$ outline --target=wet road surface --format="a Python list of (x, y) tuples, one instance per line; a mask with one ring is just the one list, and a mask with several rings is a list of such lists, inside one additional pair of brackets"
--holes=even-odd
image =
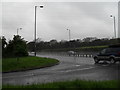
[(36, 55), (40, 57), (46, 57), (58, 59), (60, 62), (60, 64), (55, 66), (44, 68), (34, 70), (30, 70), (21, 72), (5, 73), (2, 74), (2, 83), (5, 84), (23, 85), (31, 84), (42, 83), (57, 81), (76, 80), (76, 79), (85, 80), (118, 80), (120, 75), (120, 67), (119, 69), (120, 64), (118, 63), (112, 65), (108, 63), (106, 65), (106, 63), (94, 64), (94, 62), (92, 58), (81, 57), (77, 57), (64, 55), (48, 54), (40, 53)]

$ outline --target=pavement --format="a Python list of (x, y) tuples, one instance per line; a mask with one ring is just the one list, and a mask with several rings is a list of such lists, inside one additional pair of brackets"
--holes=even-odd
[(75, 80), (77, 79), (82, 80), (93, 80), (97, 81), (108, 80), (118, 80), (120, 75), (120, 63), (113, 64), (101, 62), (98, 64), (94, 64), (94, 62), (93, 58), (80, 57), (70, 56), (62, 54), (46, 53), (38, 53), (37, 56), (42, 57), (54, 58), (59, 60), (61, 64), (50, 67), (43, 68), (39, 69), (24, 71), (19, 72), (5, 73), (2, 74), (2, 83), (4, 84), (21, 85), (27, 85), (31, 84), (44, 83), (58, 81)]

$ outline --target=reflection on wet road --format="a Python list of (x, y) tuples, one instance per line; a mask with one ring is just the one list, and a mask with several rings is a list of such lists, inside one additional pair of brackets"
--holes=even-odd
[(21, 85), (41, 83), (51, 82), (55, 81), (72, 80), (78, 79), (93, 80), (117, 80), (119, 75), (120, 70), (119, 68), (120, 64), (119, 63), (115, 64), (114, 65), (101, 63), (102, 64), (94, 64), (94, 62), (92, 58), (79, 57), (69, 56), (62, 54), (61, 55), (59, 54), (55, 55), (57, 54), (40, 53), (38, 53), (37, 56), (42, 57), (46, 57), (58, 59), (60, 62), (60, 64), (55, 66), (39, 69), (26, 71), (20, 72), (8, 73), (4, 73), (3, 76), (3, 84), (16, 84)]

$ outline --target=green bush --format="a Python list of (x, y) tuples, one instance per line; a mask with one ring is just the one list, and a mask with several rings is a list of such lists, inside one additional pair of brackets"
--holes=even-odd
[[(22, 38), (20, 37), (22, 36), (16, 35), (15, 34), (12, 41), (11, 39), (7, 45), (5, 40), (7, 39), (2, 39), (2, 42), (5, 42), (2, 44), (3, 50), (4, 48), (3, 53), (3, 58), (6, 57), (17, 57), (28, 56), (27, 43), (26, 45), (27, 42)], [(6, 44), (6, 48), (5, 46)]]

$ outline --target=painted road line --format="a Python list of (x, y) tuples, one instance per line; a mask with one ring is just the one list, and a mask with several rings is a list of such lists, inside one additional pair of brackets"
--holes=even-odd
[[(17, 78), (21, 77), (34, 76), (36, 75), (33, 73), (30, 74), (17, 76), (13, 76), (1, 77), (4, 79), (10, 78), (14, 78), (17, 77)], [(88, 68), (84, 68), (71, 70), (61, 71), (62, 72), (69, 72), (76, 71), (80, 71), (89, 69), (96, 68), (94, 67), (90, 67)], [(58, 70), (58, 72), (59, 72), (59, 71)]]
[(71, 70), (61, 71), (62, 72), (69, 72), (78, 71), (87, 70), (95, 68), (96, 67), (87, 67), (89, 68), (84, 68)]
[(78, 66), (82, 66), (80, 65), (74, 65), (78, 67)]
[[(92, 69), (97, 67), (90, 66), (92, 67), (82, 68), (71, 70), (61, 71), (59, 72), (69, 72), (78, 71), (87, 70)], [(18, 76), (20, 75), (14, 76), (9, 76), (5, 77), (3, 74), (4, 77), (1, 78), (5, 79), (10, 78), (21, 77), (34, 76), (38, 74), (32, 73), (30, 74), (24, 75), (22, 75)], [(102, 65), (103, 67), (108, 66), (110, 65)], [(75, 65), (78, 66), (82, 66), (80, 65)], [(58, 72), (60, 71), (56, 71), (57, 72)], [(101, 67), (100, 65), (99, 67)], [(46, 70), (45, 72), (47, 72)]]

